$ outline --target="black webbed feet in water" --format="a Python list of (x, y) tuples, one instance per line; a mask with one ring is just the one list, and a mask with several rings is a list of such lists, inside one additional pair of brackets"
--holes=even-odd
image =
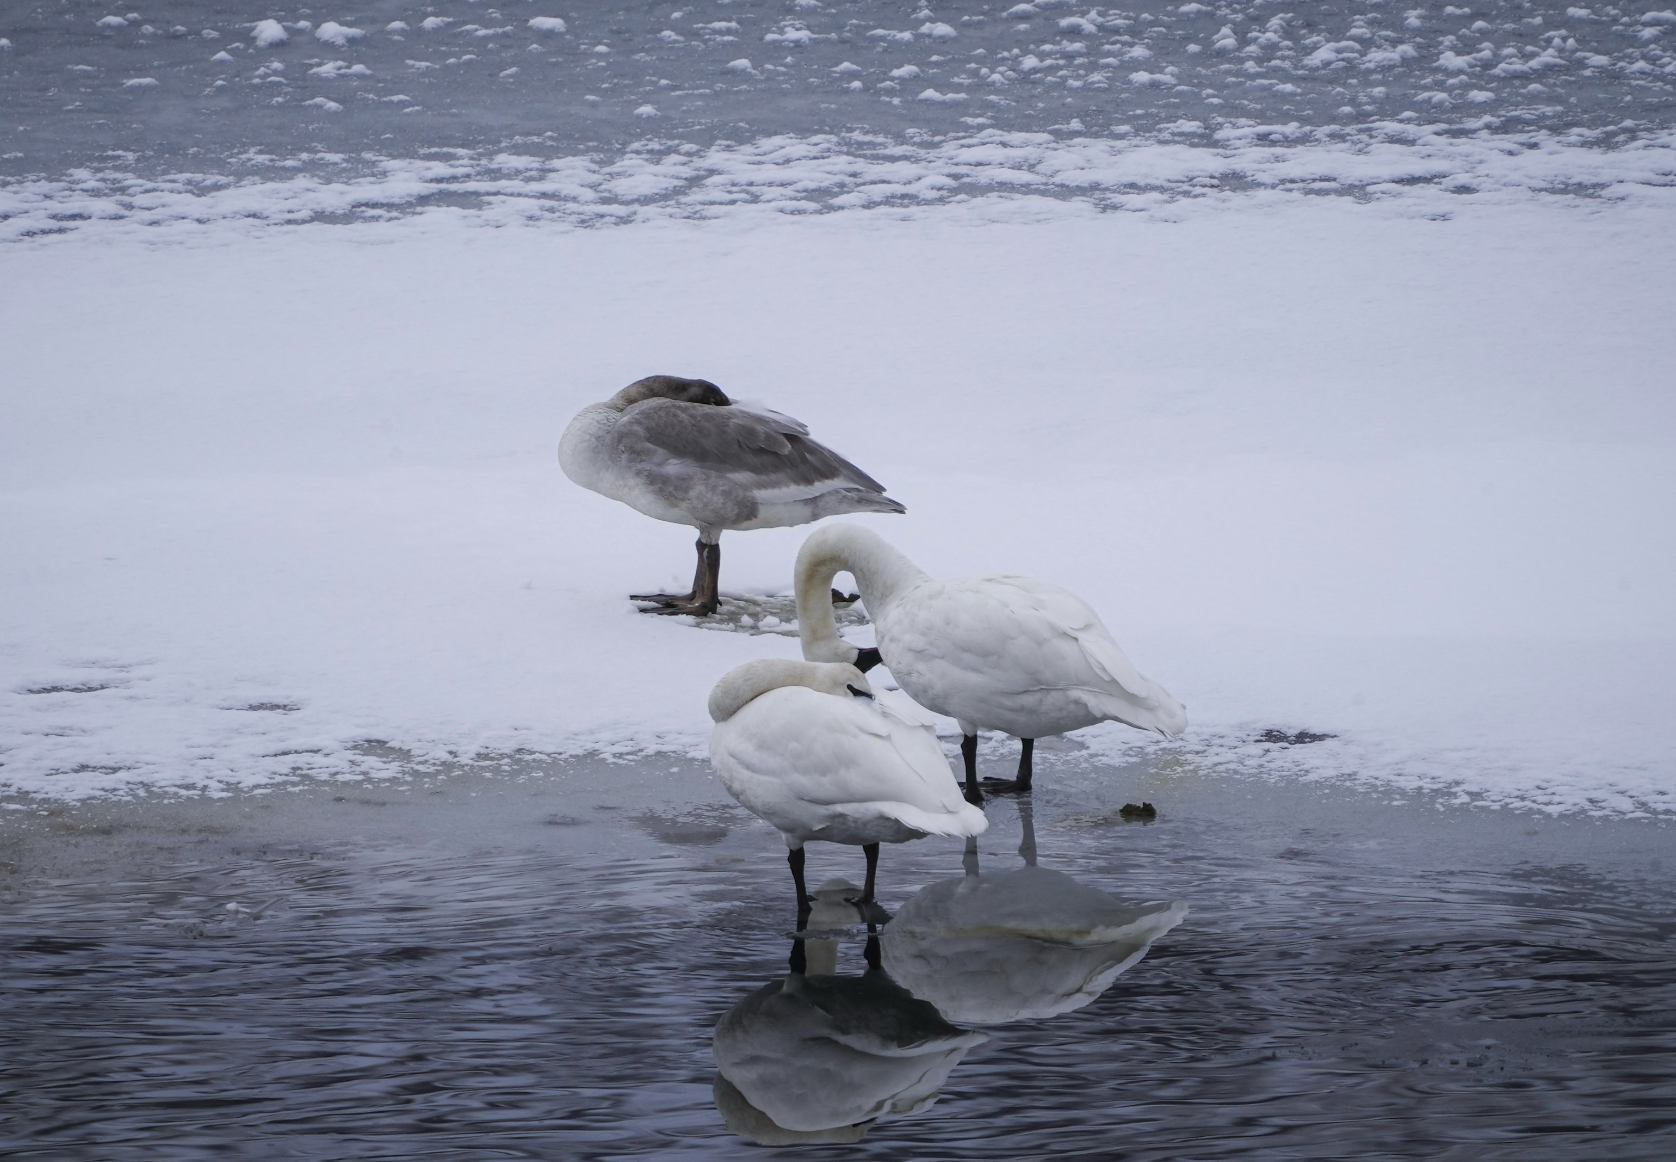
[(963, 785), (962, 793), (965, 800), (969, 803), (975, 806), (982, 807), (984, 803), (984, 797), (980, 790), (974, 785)]
[(1137, 821), (1150, 821), (1156, 819), (1158, 813), (1155, 807), (1149, 802), (1144, 801), (1140, 804), (1127, 803), (1120, 808), (1119, 813), (1120, 817), (1126, 820)]
[(876, 666), (882, 664), (882, 657), (876, 647), (859, 648), (857, 656), (853, 664), (864, 673)]
[(860, 600), (860, 594), (852, 594), (846, 595), (834, 587), (831, 591), (831, 603), (836, 608), (847, 608)]
[(984, 792), (992, 795), (1013, 794), (1030, 794), (1032, 790), (1031, 784), (1020, 780), (999, 779), (991, 777), (987, 777), (982, 780), (982, 788)]

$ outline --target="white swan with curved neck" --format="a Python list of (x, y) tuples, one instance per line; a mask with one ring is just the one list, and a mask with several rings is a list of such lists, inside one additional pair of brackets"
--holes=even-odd
[(983, 813), (965, 801), (931, 728), (897, 715), (877, 701), (863, 674), (854, 665), (762, 658), (735, 668), (718, 681), (710, 696), (712, 764), (722, 784), (744, 807), (782, 831), (801, 909), (808, 901), (803, 876), (803, 845), (816, 839), (864, 847), (868, 876), (859, 903), (872, 902), (879, 842), (902, 842), (931, 835), (975, 836), (988, 828)]
[[(798, 618), (804, 656), (811, 661), (859, 663), (864, 668), (881, 658), (906, 693), (926, 708), (957, 720), (962, 730), (968, 800), (979, 801), (975, 767), (977, 730), (994, 729), (1021, 738), (1024, 748), (1016, 781), (992, 780), (994, 791), (1029, 790), (1033, 739), (1113, 720), (1173, 738), (1183, 732), (1187, 721), (1183, 705), (1132, 665), (1087, 603), (1060, 587), (1029, 578), (1003, 574), (945, 580), (933, 579), (875, 533), (855, 525), (835, 523), (812, 534), (799, 551), (795, 568)], [(829, 599), (831, 580), (841, 570), (853, 574), (877, 634), (876, 654), (861, 650), (839, 638)]]

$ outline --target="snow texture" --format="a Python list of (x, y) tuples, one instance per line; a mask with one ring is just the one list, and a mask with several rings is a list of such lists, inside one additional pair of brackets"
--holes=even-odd
[[(1285, 151), (1231, 138), (1222, 151), (979, 135), (886, 158), (812, 140), (524, 169), (516, 159), (437, 158), (396, 168), (369, 184), (57, 189), (39, 194), (87, 221), (0, 248), (0, 539), (0, 786), (46, 797), (259, 785), (513, 752), (702, 753), (714, 678), (751, 657), (797, 655), (789, 636), (710, 632), (633, 612), (626, 593), (687, 582), (693, 536), (570, 485), (554, 462), (556, 438), (577, 409), (650, 372), (698, 375), (799, 417), (908, 504), (907, 517), (859, 517), (939, 577), (1006, 570), (1056, 581), (1091, 602), (1134, 662), (1188, 705), (1188, 736), (1169, 744), (1114, 725), (1078, 733), (1096, 759), (1159, 755), (1196, 767), (1414, 788), (1492, 804), (1634, 815), (1671, 812), (1676, 620), (1676, 418), (1666, 338), (1676, 284), (1667, 148), (1614, 152), (1543, 140), (1511, 153), (1491, 142)], [(784, 593), (805, 528), (724, 536), (722, 584), (732, 593)], [(420, 197), (446, 180), (485, 199), (370, 223), (274, 230), (270, 224)], [(870, 185), (910, 190), (956, 172), (1013, 173), (1022, 192), (891, 202)], [(586, 216), (533, 219), (523, 184), (563, 186)], [(1099, 198), (1041, 195), (1098, 186), (1103, 172), (1171, 188)], [(1366, 198), (1301, 196), (1286, 181), (1363, 181)], [(1230, 157), (1264, 175), (1241, 192), (1189, 184), (1227, 172)], [(641, 213), (632, 200), (660, 188), (684, 191)], [(1597, 183), (1604, 195), (1544, 191), (1560, 181)], [(763, 189), (821, 213), (791, 215)], [(566, 225), (627, 218), (618, 230)]]

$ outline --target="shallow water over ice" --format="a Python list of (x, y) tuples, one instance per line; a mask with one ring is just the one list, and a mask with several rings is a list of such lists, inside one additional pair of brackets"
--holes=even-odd
[[(711, 1031), (725, 1012), (786, 973), (794, 918), (782, 847), (774, 833), (726, 801), (698, 765), (573, 763), (511, 773), (326, 786), (266, 795), (6, 811), (0, 818), (0, 1087), (9, 1115), (0, 1144), (14, 1158), (507, 1158), (737, 1157), (743, 1146), (716, 1111)], [(1676, 905), (1668, 825), (1547, 819), (1302, 785), (1246, 782), (1178, 769), (1102, 769), (1068, 754), (1046, 752), (1033, 810), (1040, 865), (1128, 905), (1174, 899), (1192, 911), (1091, 1003), (1058, 1016), (990, 1026), (951, 1068), (939, 1101), (908, 1116), (879, 1120), (856, 1146), (782, 1147), (806, 1157), (1011, 1158), (1085, 1153), (1133, 1158), (1664, 1158), (1676, 1125)], [(962, 875), (959, 845), (931, 840), (883, 851), (879, 896), (892, 913), (929, 885)], [(1000, 800), (977, 856), (985, 876), (1019, 868), (1019, 810)], [(810, 881), (861, 875), (859, 851), (812, 845)], [(839, 974), (863, 974), (863, 931), (853, 926), (837, 951)], [(1117, 808), (1144, 797), (1161, 809), (1155, 824), (1123, 823)]]

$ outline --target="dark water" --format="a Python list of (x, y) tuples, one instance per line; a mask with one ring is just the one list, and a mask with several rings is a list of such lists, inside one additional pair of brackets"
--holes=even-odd
[[(1098, 771), (1059, 757), (1046, 766), (1033, 808), (1041, 864), (1123, 901), (1182, 900), (1192, 913), (1085, 1009), (996, 1027), (955, 1066), (934, 1106), (879, 1123), (856, 1145), (755, 1148), (727, 1132), (712, 1095), (711, 1029), (729, 1008), (786, 973), (794, 916), (779, 838), (719, 797), (699, 767), (576, 765), (400, 786), (339, 788), (223, 800), (4, 812), (0, 824), (0, 1154), (12, 1159), (737, 1157), (1024, 1158), (1667, 1158), (1676, 1144), (1676, 906), (1669, 827), (1466, 811), (1318, 787), (1223, 781), (1189, 769)], [(929, 883), (962, 875), (958, 844), (930, 841), (884, 850), (880, 898), (892, 912)], [(985, 875), (1018, 867), (1019, 812), (999, 803), (979, 857)], [(857, 850), (812, 845), (810, 879), (862, 874)], [(864, 933), (854, 927), (839, 949), (838, 972), (861, 976)], [(1142, 795), (1162, 808), (1156, 823), (1123, 823), (1115, 808)]]
[[(79, 166), (152, 176), (373, 172), (381, 159), (460, 149), (548, 157), (622, 150), (636, 142), (703, 147), (783, 135), (859, 134), (918, 141), (987, 128), (1101, 135), (1139, 133), (1208, 144), (1219, 129), (1280, 125), (1276, 144), (1317, 129), (1416, 119), (1464, 131), (1538, 129), (1604, 134), (1606, 143), (1669, 124), (1676, 105), (1675, 23), (1662, 20), (1663, 3), (1578, 6), (1558, 0), (1474, 0), (1461, 4), (1311, 1), (1098, 7), (1048, 0), (1029, 6), (948, 0), (923, 5), (892, 0), (713, 0), (639, 4), (368, 0), (339, 9), (231, 0), (167, 0), (103, 8), (75, 0), (10, 0), (0, 11), (0, 175), (60, 175)], [(255, 23), (280, 21), (286, 40), (259, 44)], [(534, 16), (563, 19), (563, 33), (530, 28)], [(327, 23), (350, 31), (322, 41)]]

